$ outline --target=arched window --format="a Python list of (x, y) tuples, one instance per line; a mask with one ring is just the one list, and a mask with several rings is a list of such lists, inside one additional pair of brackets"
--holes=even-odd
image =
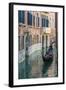
[(23, 49), (24, 49), (24, 36), (18, 36), (18, 49), (19, 51)]

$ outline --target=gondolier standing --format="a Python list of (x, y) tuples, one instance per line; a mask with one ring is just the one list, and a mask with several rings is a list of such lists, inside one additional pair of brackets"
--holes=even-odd
[(42, 55), (43, 61), (47, 61), (51, 60), (52, 62), (53, 58), (53, 50), (52, 43), (49, 47), (49, 48), (46, 53), (45, 55)]

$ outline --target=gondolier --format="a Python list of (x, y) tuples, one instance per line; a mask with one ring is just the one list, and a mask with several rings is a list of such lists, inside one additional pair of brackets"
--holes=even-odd
[(42, 55), (43, 61), (47, 61), (51, 60), (52, 62), (53, 58), (53, 50), (52, 43), (49, 47), (49, 48), (46, 53), (45, 55)]

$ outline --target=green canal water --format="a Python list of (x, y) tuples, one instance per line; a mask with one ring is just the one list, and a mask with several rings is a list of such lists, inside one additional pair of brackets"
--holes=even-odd
[(55, 61), (50, 61), (50, 60), (47, 62), (43, 62), (41, 51), (37, 51), (33, 53), (29, 56), (26, 56), (24, 61), (20, 63), (18, 63), (18, 78), (20, 79), (24, 79), (28, 78), (26, 79), (31, 78), (38, 78), (51, 77), (57, 77), (58, 75), (57, 63), (56, 60), (57, 62), (56, 58)]

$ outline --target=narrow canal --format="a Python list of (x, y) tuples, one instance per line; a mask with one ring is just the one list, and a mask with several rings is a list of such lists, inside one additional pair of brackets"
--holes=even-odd
[[(56, 60), (57, 58), (54, 57), (54, 58), (52, 62), (51, 60), (48, 60), (48, 62), (43, 62), (43, 59), (42, 59), (42, 54), (41, 54), (41, 51), (39, 50), (31, 54), (30, 56), (27, 56), (25, 57), (25, 60), (18, 64), (18, 73), (19, 75), (18, 76), (19, 79), (26, 79), (26, 78), (42, 78), (43, 77), (44, 78), (44, 77), (57, 77), (58, 76), (58, 69), (57, 69), (57, 60)], [(56, 54), (54, 53), (54, 54)], [(55, 52), (55, 51), (54, 51)]]

